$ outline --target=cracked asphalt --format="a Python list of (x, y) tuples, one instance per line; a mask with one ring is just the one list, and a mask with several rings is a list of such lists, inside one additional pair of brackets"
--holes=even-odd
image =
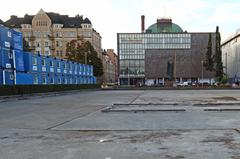
[[(137, 90), (133, 91), (129, 90), (114, 90), (104, 91), (96, 90), (94, 91), (77, 91), (66, 93), (30, 96), (6, 98), (0, 100), (0, 158), (3, 159), (73, 159), (77, 158), (84, 159), (175, 159), (200, 159), (204, 158), (213, 159), (236, 159), (240, 158), (240, 90)], [(180, 109), (185, 111), (174, 111)]]

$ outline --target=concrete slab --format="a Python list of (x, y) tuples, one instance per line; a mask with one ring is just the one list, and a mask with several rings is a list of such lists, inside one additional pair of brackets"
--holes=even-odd
[(240, 128), (240, 112), (198, 112), (200, 111), (194, 112), (167, 112), (159, 112), (131, 113), (133, 112), (127, 113), (104, 113), (98, 112), (82, 118), (76, 119), (72, 121), (62, 125), (54, 128), (54, 130), (144, 130), (179, 129), (185, 129), (189, 130), (194, 129), (229, 129)]
[(50, 159), (71, 159), (75, 158), (86, 159), (137, 159), (186, 159), (200, 159), (204, 158), (211, 159), (224, 159), (229, 158), (236, 159), (240, 157), (240, 137), (239, 133), (233, 130), (188, 130), (190, 131), (176, 130), (148, 131), (101, 131), (93, 132), (86, 131), (82, 132), (76, 131), (40, 131), (38, 130), (0, 129), (0, 159), (4, 159), (8, 158), (15, 159), (28, 159), (33, 158)]
[[(75, 158), (84, 159), (179, 159), (200, 159), (204, 158), (211, 159), (224, 159), (229, 158), (236, 159), (240, 158), (240, 111), (224, 111), (220, 112), (204, 111), (204, 109), (233, 108), (239, 109), (239, 104), (227, 105), (194, 105), (194, 103), (232, 103), (240, 101), (240, 90), (199, 90), (195, 91), (191, 90), (173, 91), (116, 91), (92, 91), (74, 92), (74, 94), (63, 95), (48, 97), (37, 97), (20, 100), (3, 101), (5, 102), (0, 104), (0, 159), (31, 159), (35, 158), (48, 159), (71, 159)], [(129, 104), (168, 103), (179, 103), (176, 105), (161, 105), (161, 108), (173, 109), (180, 108), (186, 109), (185, 112), (164, 112), (110, 113), (101, 113), (100, 109), (110, 106), (115, 103), (118, 104), (125, 103)], [(129, 109), (133, 110), (137, 108), (125, 106), (116, 109)], [(147, 109), (159, 109), (154, 106)]]

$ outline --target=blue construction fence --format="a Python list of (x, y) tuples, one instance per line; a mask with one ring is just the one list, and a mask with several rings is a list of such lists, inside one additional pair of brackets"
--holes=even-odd
[(67, 60), (60, 59), (41, 55), (23, 51), (22, 33), (6, 27), (0, 25), (0, 85), (34, 85), (63, 84), (96, 84), (96, 78), (93, 74), (93, 65), (87, 65)]

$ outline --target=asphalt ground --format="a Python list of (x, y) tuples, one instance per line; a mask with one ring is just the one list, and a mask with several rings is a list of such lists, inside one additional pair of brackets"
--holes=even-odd
[(64, 93), (44, 94), (29, 96), (18, 96), (0, 99), (0, 158), (5, 159), (33, 159), (37, 158), (44, 159), (73, 159), (77, 158), (84, 159), (156, 159), (162, 158), (171, 159), (182, 159), (187, 158), (192, 159), (213, 158), (224, 159), (229, 158), (235, 159), (240, 158), (240, 90), (119, 90), (97, 90), (93, 91), (76, 91)]

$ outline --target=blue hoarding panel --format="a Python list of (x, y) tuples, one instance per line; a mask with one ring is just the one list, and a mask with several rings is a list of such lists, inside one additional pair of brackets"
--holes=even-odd
[(83, 72), (83, 76), (84, 76), (88, 75), (86, 73), (86, 65), (84, 64), (82, 64), (83, 70), (82, 68)]
[(69, 77), (68, 75), (64, 75), (62, 76), (63, 80), (62, 78), (63, 84), (70, 84)]
[(62, 84), (62, 75), (60, 74), (56, 74), (55, 77), (55, 84)]
[(27, 73), (17, 72), (16, 75), (16, 84), (19, 85), (32, 85), (33, 83), (33, 74)]
[(12, 50), (12, 52), (14, 60), (13, 59), (14, 64), (13, 64), (15, 69), (18, 71), (24, 71), (24, 67), (23, 52), (20, 50)]
[(69, 74), (69, 62), (65, 60), (62, 60), (62, 66), (63, 64), (62, 71), (63, 69), (63, 74)]
[(68, 61), (69, 69), (68, 74), (71, 75), (73, 74), (73, 62), (72, 61)]
[(82, 64), (79, 63), (78, 66), (78, 75), (81, 76), (82, 74)]
[(67, 76), (69, 77), (69, 84), (73, 84), (73, 76), (71, 75)]
[(55, 78), (55, 74), (50, 73), (48, 76), (48, 84), (57, 84), (57, 82)]
[(46, 56), (41, 56), (41, 58), (40, 69), (42, 73), (48, 73), (49, 67), (49, 58)]
[(40, 72), (40, 66), (41, 60), (41, 56), (37, 54), (35, 54), (28, 52), (23, 52), (24, 63), (24, 67), (26, 72)]
[(0, 47), (6, 48), (10, 49), (12, 45), (12, 30), (8, 29), (10, 28), (5, 27), (2, 25), (0, 25)]
[(83, 84), (83, 80), (82, 76), (79, 76), (79, 84)]
[(63, 72), (63, 63), (61, 59), (55, 59), (55, 68), (54, 66), (55, 70), (55, 73), (60, 74), (64, 73)]
[(49, 65), (48, 69), (49, 68), (47, 71), (49, 73), (55, 73), (56, 69), (55, 69), (57, 66), (55, 60), (56, 62), (56, 59), (51, 57), (48, 57)]
[(49, 79), (48, 74), (43, 73), (41, 74), (40, 75), (40, 84), (44, 85), (49, 84)]
[(87, 71), (86, 69), (87, 76), (90, 76), (90, 65), (87, 65)]
[(14, 83), (14, 75), (13, 71), (9, 70), (0, 70), (0, 85), (13, 85)]
[(78, 63), (74, 62), (74, 68), (73, 72), (75, 73), (72, 73), (76, 76), (80, 74), (79, 73), (78, 68), (79, 70), (78, 66), (79, 67)]
[(33, 77), (33, 84), (38, 85), (36, 84), (41, 84), (41, 75), (38, 73), (31, 73)]
[(95, 76), (93, 76), (93, 84), (96, 84), (97, 81)]
[(14, 30), (12, 30), (12, 43), (13, 49), (19, 50), (23, 50), (23, 42), (22, 33)]
[(80, 84), (80, 77), (78, 76), (76, 76), (76, 84)]
[(90, 76), (93, 76), (93, 66), (91, 64), (90, 69)]
[(0, 65), (1, 69), (12, 69), (13, 67), (13, 56), (11, 51), (9, 50), (11, 49), (1, 48), (0, 49)]

